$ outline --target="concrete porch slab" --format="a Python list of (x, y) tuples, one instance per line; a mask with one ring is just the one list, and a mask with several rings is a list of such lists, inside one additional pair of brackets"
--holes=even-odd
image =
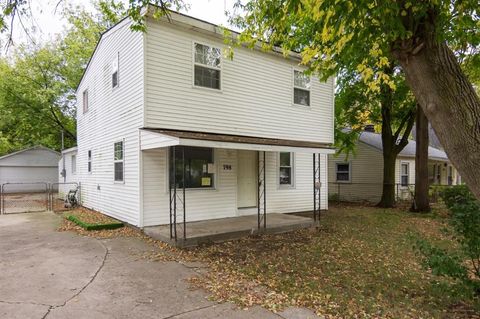
[(314, 224), (314, 219), (291, 214), (269, 213), (267, 217), (266, 229), (258, 229), (257, 215), (242, 216), (193, 222), (187, 222), (186, 227), (186, 237), (184, 240), (182, 231), (177, 230), (178, 236), (177, 241), (170, 239), (170, 226), (166, 225), (145, 227), (144, 232), (152, 238), (166, 242), (178, 247), (190, 247), (204, 244), (222, 242), (241, 238), (249, 235), (282, 233), (312, 227)]

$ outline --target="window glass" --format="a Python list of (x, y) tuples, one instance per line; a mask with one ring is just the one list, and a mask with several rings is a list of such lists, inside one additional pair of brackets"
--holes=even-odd
[(401, 166), (401, 185), (404, 186), (408, 186), (409, 182), (409, 164), (407, 163), (402, 163)]
[(350, 181), (350, 164), (348, 163), (337, 163), (336, 166), (336, 180), (339, 181)]
[(83, 113), (86, 113), (88, 110), (89, 105), (87, 104), (89, 103), (88, 98), (88, 89), (84, 90), (82, 95), (83, 105)]
[(221, 69), (220, 70), (221, 62), (221, 52), (219, 48), (210, 47), (202, 44), (195, 43), (194, 62), (194, 85), (204, 87), (215, 89), (220, 89)]
[[(171, 153), (170, 158), (170, 182), (173, 187), (173, 176), (173, 156), (175, 160), (175, 181), (178, 188), (183, 188), (185, 183), (185, 188), (210, 188), (214, 187), (214, 158), (213, 149), (209, 148), (193, 147), (183, 147), (184, 155), (182, 151), (182, 147), (175, 147), (175, 154)], [(185, 182), (183, 176), (183, 157), (185, 160)]]
[(71, 166), (72, 174), (75, 174), (76, 172), (76, 155), (72, 155), (71, 158)]
[(294, 70), (294, 104), (306, 106), (310, 106), (310, 87), (311, 85), (310, 76), (307, 75), (300, 71)]
[(206, 65), (212, 67), (220, 67), (221, 59), (221, 52), (219, 48), (210, 47), (202, 44), (195, 43), (195, 62), (197, 63)]
[(92, 171), (92, 152), (90, 149), (88, 152), (88, 158), (87, 162), (88, 164), (87, 171), (90, 172)]
[(118, 54), (112, 62), (112, 69), (111, 73), (112, 77), (112, 88), (113, 88), (117, 87), (119, 83), (118, 78)]
[(288, 152), (280, 152), (279, 157), (279, 184), (282, 185), (292, 185), (293, 183), (292, 172), (293, 174), (292, 165), (292, 153)]
[(114, 143), (114, 180), (117, 181), (123, 181), (124, 179), (124, 160), (123, 162), (124, 156), (124, 142), (123, 141)]

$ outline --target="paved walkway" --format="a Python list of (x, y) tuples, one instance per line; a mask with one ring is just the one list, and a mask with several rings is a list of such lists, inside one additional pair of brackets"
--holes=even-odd
[(28, 213), (30, 214), (0, 215), (0, 318), (164, 318), (186, 319), (191, 318), (314, 318), (309, 311), (298, 309), (290, 309), (280, 314), (274, 314), (260, 307), (255, 307), (248, 310), (241, 310), (228, 303), (219, 304), (209, 301), (205, 292), (200, 290), (191, 290), (185, 280), (195, 274), (194, 270), (176, 262), (153, 262), (139, 257), (153, 248), (141, 240), (133, 238), (98, 239), (82, 237), (70, 232), (56, 232), (60, 218), (52, 213)]

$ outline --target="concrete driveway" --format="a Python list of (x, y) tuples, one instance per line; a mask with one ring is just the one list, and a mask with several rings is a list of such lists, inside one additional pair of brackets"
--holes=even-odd
[(140, 258), (141, 254), (154, 249), (140, 239), (130, 238), (98, 239), (79, 236), (73, 233), (56, 231), (60, 218), (52, 213), (32, 213), (28, 214), (6, 215), (0, 216), (0, 318), (190, 318), (309, 318), (314, 316), (303, 310), (290, 309), (281, 314), (274, 314), (260, 307), (251, 308), (247, 311), (238, 309), (230, 303), (219, 304), (209, 301), (206, 293), (200, 290), (190, 290), (185, 280), (195, 274), (194, 270), (176, 262), (155, 262)]

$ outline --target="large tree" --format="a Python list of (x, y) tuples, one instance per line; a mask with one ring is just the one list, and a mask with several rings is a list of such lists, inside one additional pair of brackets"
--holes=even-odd
[(300, 0), (252, 0), (242, 4), (238, 3), (239, 13), (231, 20), (244, 30), (238, 41), (252, 45), (260, 41), (269, 47), (280, 43), (284, 50), (300, 51), (304, 63), (314, 71), (326, 77), (343, 70), (358, 70), (371, 88), (379, 87), (383, 83), (390, 84), (391, 78), (381, 70), (390, 56), (394, 56), (406, 75), (406, 80), (437, 134), (449, 157), (476, 196), (480, 199), (480, 100), (469, 79), (459, 66), (463, 59), (475, 59), (478, 55), (480, 37), (478, 0), (449, 1), (435, 0), (416, 1), (333, 0), (310, 1)]

